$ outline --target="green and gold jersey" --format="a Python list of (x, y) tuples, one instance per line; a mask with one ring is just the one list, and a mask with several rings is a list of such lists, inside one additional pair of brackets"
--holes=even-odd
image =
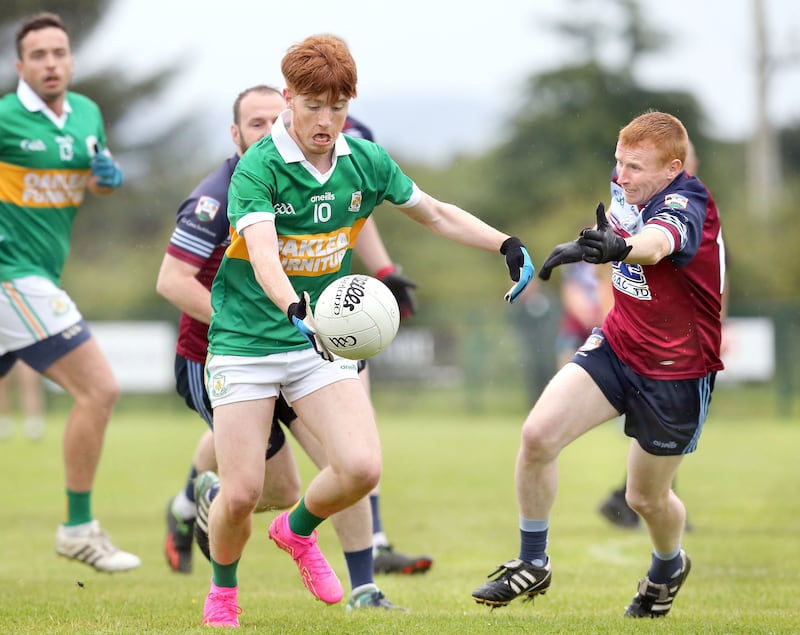
[(209, 351), (214, 354), (260, 356), (310, 347), (309, 343), (288, 320), (285, 312), (269, 300), (255, 278), (244, 239), (237, 231), (257, 218), (274, 219), (283, 269), (297, 292), (308, 291), (313, 307), (323, 289), (334, 280), (350, 273), (352, 249), (363, 224), (376, 206), (385, 201), (401, 206), (414, 206), (419, 200), (421, 193), (381, 146), (370, 141), (339, 135), (334, 152), (334, 167), (323, 176), (305, 160), (300, 149), (287, 132), (283, 118), (291, 115), (286, 111), (275, 123), (271, 134), (250, 147), (236, 166), (229, 190), (228, 214), (231, 225), (231, 244), (226, 252), (212, 288), (213, 315), (209, 331)]
[(31, 275), (43, 276), (58, 284), (69, 250), (74, 217), (83, 199), (95, 144), (106, 147), (101, 112), (93, 101), (77, 93), (67, 93), (68, 110), (59, 122), (36, 108), (43, 106), (30, 88), (23, 84), (18, 92), (5, 95), (0, 101), (0, 281)]

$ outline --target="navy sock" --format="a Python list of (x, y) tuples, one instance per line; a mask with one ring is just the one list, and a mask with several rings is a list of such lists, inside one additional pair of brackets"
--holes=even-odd
[(372, 523), (373, 527), (372, 532), (374, 534), (382, 532), (382, 525), (380, 516), (379, 505), (379, 496), (374, 494), (369, 496), (370, 503), (372, 512)]
[(350, 552), (344, 552), (347, 567), (350, 580), (351, 590), (366, 584), (373, 583), (373, 568), (372, 547), (360, 551)]
[(520, 518), (520, 551), (519, 558), (524, 561), (540, 567), (545, 565), (548, 559), (546, 552), (548, 539), (549, 521), (532, 520)]
[(650, 568), (648, 572), (648, 577), (650, 581), (656, 584), (664, 584), (669, 582), (679, 574), (682, 566), (681, 550), (679, 546), (676, 552), (668, 554), (659, 554), (654, 551), (652, 555)]
[(190, 502), (195, 502), (194, 487), (194, 481), (198, 474), (196, 467), (192, 465), (186, 485), (184, 491), (185, 495)]

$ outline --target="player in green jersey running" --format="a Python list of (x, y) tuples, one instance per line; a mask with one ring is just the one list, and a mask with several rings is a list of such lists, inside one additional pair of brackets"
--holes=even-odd
[(361, 229), (375, 207), (386, 200), (439, 236), (483, 250), (503, 253), (514, 285), (505, 297), (513, 303), (534, 275), (530, 257), (518, 238), (508, 236), (455, 205), (441, 202), (418, 189), (378, 143), (341, 136), (351, 99), (356, 96), (357, 68), (343, 40), (330, 36), (314, 36), (292, 47), (282, 61), (287, 107), (275, 123), (271, 134), (250, 147), (238, 164), (230, 182), (228, 211), (233, 236), (212, 288), (213, 313), (209, 333), (209, 357), (206, 364), (206, 385), (214, 411), (215, 442), (221, 487), (210, 508), (209, 531), (213, 575), (202, 622), (218, 626), (238, 626), (237, 567), (252, 530), (252, 513), (258, 502), (263, 479), (263, 461), (275, 399), (281, 392), (325, 450), (328, 465), (315, 476), (295, 508), (276, 517), (268, 529), (270, 538), (294, 558), (308, 591), (327, 604), (337, 603), (344, 597), (341, 584), (316, 544), (316, 529), (326, 518), (367, 496), (381, 477), (381, 448), (371, 404), (358, 376), (355, 362), (334, 357), (314, 332), (313, 307), (323, 287), (350, 272), (352, 248)]
[(72, 300), (59, 286), (63, 266), (68, 254), (74, 217), (87, 189), (98, 195), (109, 194), (121, 185), (122, 172), (108, 152), (100, 109), (91, 99), (68, 91), (74, 68), (67, 30), (57, 15), (45, 12), (27, 19), (16, 34), (18, 89), (0, 100), (0, 376), (5, 376), (18, 358), (61, 387), (75, 399), (65, 427), (63, 452), (65, 467), (67, 514), (56, 535), (56, 553), (86, 563), (101, 571), (116, 572), (139, 567), (139, 557), (116, 549), (91, 513), (91, 495), (106, 427), (120, 391), (109, 365)]

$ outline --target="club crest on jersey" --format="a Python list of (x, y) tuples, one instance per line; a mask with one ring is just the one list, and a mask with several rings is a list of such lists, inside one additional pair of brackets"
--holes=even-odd
[(687, 209), (688, 203), (688, 198), (679, 194), (675, 193), (671, 193), (666, 195), (665, 200), (665, 205), (672, 209), (676, 209), (683, 210)]
[(49, 303), (54, 316), (61, 316), (67, 314), (71, 309), (73, 305), (67, 294), (59, 294), (50, 298)]
[(220, 201), (208, 196), (201, 196), (198, 200), (194, 212), (196, 218), (202, 222), (208, 222), (213, 221), (221, 205)]
[(223, 397), (228, 391), (227, 380), (224, 373), (217, 373), (210, 379), (210, 393), (212, 397)]
[(361, 191), (352, 192), (350, 204), (347, 211), (354, 212), (359, 212), (363, 200), (363, 196)]

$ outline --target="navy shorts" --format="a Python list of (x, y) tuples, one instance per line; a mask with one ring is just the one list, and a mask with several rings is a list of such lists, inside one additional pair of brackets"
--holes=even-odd
[(571, 360), (586, 370), (615, 409), (625, 416), (624, 430), (627, 436), (635, 438), (645, 452), (655, 455), (674, 455), (687, 454), (695, 451), (707, 415), (715, 380), (716, 371), (698, 379), (668, 380), (650, 379), (637, 374), (619, 359), (608, 343), (601, 329), (596, 328)]
[[(189, 360), (176, 353), (175, 366), (176, 391), (183, 398), (188, 407), (194, 410), (202, 417), (209, 427), (213, 430), (213, 411), (204, 385), (204, 364)], [(281, 394), (276, 400), (273, 421), (267, 448), (266, 459), (270, 459), (282, 448), (286, 441), (286, 437), (280, 422), (289, 427), (297, 416)]]
[(0, 377), (4, 377), (10, 370), (18, 359), (23, 361), (36, 371), (42, 374), (56, 361), (92, 337), (88, 325), (82, 319), (60, 332), (23, 348), (8, 352), (0, 357)]

